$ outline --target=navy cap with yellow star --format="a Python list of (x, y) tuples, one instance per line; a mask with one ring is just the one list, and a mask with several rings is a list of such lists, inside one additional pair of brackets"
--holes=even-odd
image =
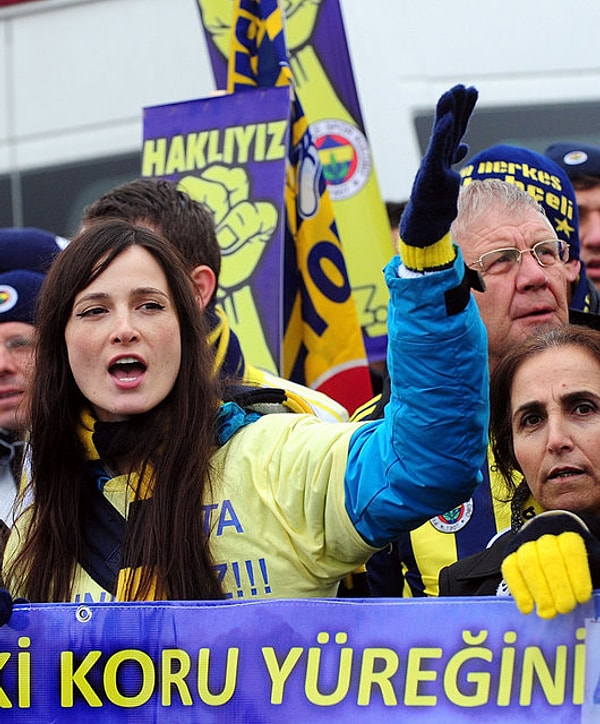
[(564, 170), (548, 157), (529, 149), (505, 144), (500, 144), (488, 148), (471, 158), (460, 172), (463, 186), (474, 180), (483, 180), (495, 178), (517, 185), (534, 197), (542, 207), (554, 227), (558, 237), (569, 244), (569, 258), (580, 259), (580, 245), (578, 231), (578, 216), (575, 192), (571, 182)]
[(589, 293), (585, 264), (580, 258), (579, 222), (575, 192), (572, 182), (564, 169), (550, 158), (530, 149), (504, 144), (498, 144), (485, 149), (471, 158), (460, 171), (461, 182), (464, 186), (474, 180), (499, 179), (519, 186), (537, 200), (554, 227), (558, 238), (569, 244), (569, 258), (580, 261), (580, 269), (578, 280), (573, 284), (570, 305), (572, 309), (588, 311)]

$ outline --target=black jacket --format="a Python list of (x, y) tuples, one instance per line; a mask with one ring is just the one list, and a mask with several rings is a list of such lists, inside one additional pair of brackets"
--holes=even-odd
[[(511, 552), (511, 544), (515, 541), (515, 547), (523, 543), (521, 533), (508, 530), (497, 538), (489, 548), (461, 560), (441, 570), (439, 578), (439, 596), (470, 596), (497, 595), (499, 587), (503, 581), (501, 566), (505, 557)], [(600, 588), (600, 518), (588, 514), (577, 513), (578, 518), (587, 528), (589, 532), (584, 535), (594, 590)], [(556, 530), (548, 529), (548, 533), (556, 533)], [(501, 594), (506, 595), (504, 590)]]
[(500, 584), (502, 580), (501, 565), (505, 557), (507, 548), (515, 537), (515, 533), (509, 530), (497, 537), (489, 548), (457, 561), (453, 564), (442, 569), (439, 576), (439, 596), (473, 596), (496, 595)]

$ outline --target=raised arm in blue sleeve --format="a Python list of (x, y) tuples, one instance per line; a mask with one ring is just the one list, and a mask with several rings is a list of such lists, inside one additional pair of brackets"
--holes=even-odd
[(485, 458), (488, 438), (489, 388), (486, 332), (469, 289), (475, 279), (465, 267), (460, 252), (451, 242), (449, 230), (456, 213), (459, 179), (452, 167), (467, 151), (462, 139), (477, 96), (476, 89), (457, 86), (440, 97), (430, 143), (419, 170), (401, 223), (400, 258), (393, 259), (384, 271), (391, 298), (388, 321), (388, 364), (391, 381), (391, 397), (383, 418), (361, 427), (351, 438), (345, 481), (346, 509), (357, 530), (368, 543), (380, 547), (437, 514), (444, 512), (467, 500), (481, 479), (479, 471)]

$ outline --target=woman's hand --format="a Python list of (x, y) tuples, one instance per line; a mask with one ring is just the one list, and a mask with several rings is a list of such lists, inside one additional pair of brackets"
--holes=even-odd
[(576, 514), (560, 510), (541, 513), (526, 524), (516, 536), (502, 565), (502, 573), (510, 591), (520, 611), (525, 614), (531, 613), (535, 607), (540, 618), (549, 619), (560, 613), (569, 613), (579, 604), (584, 603), (591, 598), (593, 588), (588, 549), (596, 549), (600, 544), (593, 538), (584, 522)]

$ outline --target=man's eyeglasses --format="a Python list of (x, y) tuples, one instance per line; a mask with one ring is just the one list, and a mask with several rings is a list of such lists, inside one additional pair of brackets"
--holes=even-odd
[(496, 249), (482, 254), (479, 258), (468, 265), (471, 268), (476, 268), (484, 274), (493, 275), (507, 273), (521, 263), (522, 254), (531, 253), (539, 265), (543, 267), (550, 267), (558, 263), (567, 263), (569, 256), (569, 244), (560, 240), (549, 240), (536, 243), (530, 248), (522, 250), (513, 247)]
[(22, 357), (29, 353), (32, 349), (34, 345), (34, 341), (32, 337), (16, 336), (0, 341), (0, 342), (9, 353), (9, 354), (15, 358)]

